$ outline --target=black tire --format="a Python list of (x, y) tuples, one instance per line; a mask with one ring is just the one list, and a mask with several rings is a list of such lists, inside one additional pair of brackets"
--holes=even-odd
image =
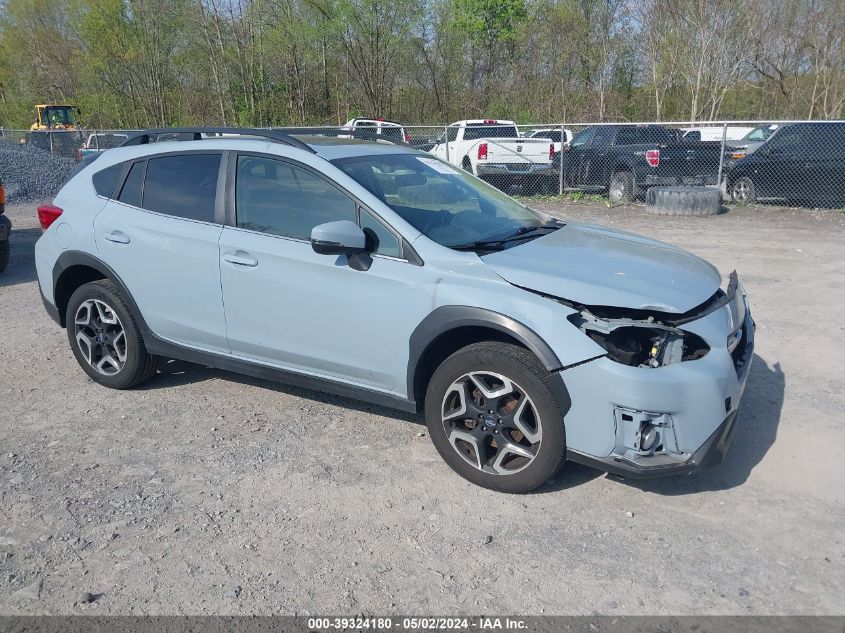
[(0, 272), (3, 272), (6, 268), (9, 262), (10, 258), (10, 249), (8, 240), (0, 240)]
[(752, 204), (756, 203), (756, 189), (752, 180), (746, 176), (742, 176), (732, 181), (730, 193), (733, 201), (737, 204)]
[(611, 176), (611, 180), (608, 189), (608, 199), (611, 204), (619, 204), (628, 203), (634, 201), (637, 195), (633, 176), (630, 171), (617, 171)]
[[(71, 296), (66, 309), (66, 328), (70, 345), (76, 359), (84, 371), (97, 383), (115, 389), (127, 389), (141, 384), (155, 374), (157, 365), (157, 358), (147, 352), (136, 320), (119, 290), (111, 281), (101, 280), (85, 284), (77, 289)], [(83, 343), (77, 339), (77, 314), (85, 303), (99, 302), (111, 310), (118, 320), (117, 326), (122, 328), (125, 341), (121, 347), (124, 351), (125, 359), (120, 368), (108, 375), (99, 371), (86, 356)], [(94, 359), (94, 353), (89, 349), (88, 355)], [(105, 348), (98, 344), (92, 347)]]
[[(563, 410), (554, 395), (551, 376), (532, 353), (522, 347), (500, 342), (481, 342), (462, 348), (443, 361), (433, 374), (428, 386), (425, 399), (425, 420), (434, 445), (447, 464), (458, 474), (473, 483), (486, 488), (507, 493), (523, 493), (531, 491), (555, 476), (565, 460), (566, 444)], [(532, 416), (534, 429), (538, 436), (533, 458), (516, 472), (499, 474), (482, 470), (460, 454), (457, 444), (453, 445), (447, 434), (444, 409), (456, 383), (473, 372), (491, 372), (506, 377), (520, 393), (520, 403), (523, 391), (536, 414)], [(488, 459), (494, 462), (500, 450), (497, 446), (483, 449), (494, 453)], [(477, 422), (480, 431), (487, 429), (483, 423)], [(490, 435), (488, 439), (494, 443), (497, 437)], [(492, 403), (482, 401), (482, 408)], [(514, 435), (508, 435), (510, 440), (516, 439)], [(463, 417), (473, 417), (468, 413)]]
[(654, 187), (649, 189), (646, 194), (646, 211), (651, 214), (677, 216), (713, 216), (722, 213), (722, 192), (716, 188), (676, 186), (678, 187)]

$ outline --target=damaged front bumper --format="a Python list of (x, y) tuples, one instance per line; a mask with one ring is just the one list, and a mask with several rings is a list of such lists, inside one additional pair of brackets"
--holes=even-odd
[(696, 321), (688, 322), (684, 328), (706, 339), (711, 348), (703, 358), (656, 368), (626, 366), (605, 357), (563, 371), (562, 376), (572, 397), (572, 406), (566, 417), (567, 459), (625, 477), (643, 479), (686, 474), (717, 465), (723, 461), (735, 431), (739, 407), (753, 359), (755, 324), (743, 297), (742, 321), (737, 329), (731, 328), (731, 314), (738, 315), (734, 305), (726, 305)]

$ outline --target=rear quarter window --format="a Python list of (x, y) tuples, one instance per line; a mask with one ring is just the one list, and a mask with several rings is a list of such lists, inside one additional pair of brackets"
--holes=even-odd
[(94, 173), (92, 177), (92, 183), (98, 195), (110, 198), (113, 196), (117, 181), (122, 171), (124, 164), (118, 163)]

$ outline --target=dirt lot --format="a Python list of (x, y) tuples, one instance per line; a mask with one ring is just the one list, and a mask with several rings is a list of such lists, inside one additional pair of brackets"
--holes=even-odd
[(607, 209), (601, 203), (537, 204), (564, 216), (624, 228), (686, 247), (713, 261), (725, 274), (736, 267), (749, 292), (758, 325), (758, 349), (731, 454), (721, 467), (693, 477), (637, 485), (571, 464), (535, 495), (505, 496), (474, 487), (453, 474), (437, 455), (418, 419), (383, 409), (176, 362), (141, 390), (114, 393), (96, 385), (76, 366), (64, 334), (42, 309), (33, 267), (33, 245), (39, 234), (33, 206), (13, 206), (12, 261), (0, 284), (0, 614), (390, 613), (845, 614), (845, 389), (845, 213), (740, 208), (713, 219), (683, 219), (649, 216), (637, 207)]

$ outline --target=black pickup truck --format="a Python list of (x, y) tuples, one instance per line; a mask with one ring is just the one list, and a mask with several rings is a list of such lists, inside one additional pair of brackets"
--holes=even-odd
[(717, 141), (681, 140), (677, 130), (655, 125), (598, 125), (585, 128), (555, 155), (553, 166), (558, 174), (562, 165), (565, 188), (587, 191), (607, 192), (611, 203), (631, 201), (642, 194), (647, 187), (685, 184), (716, 185), (722, 144)]

